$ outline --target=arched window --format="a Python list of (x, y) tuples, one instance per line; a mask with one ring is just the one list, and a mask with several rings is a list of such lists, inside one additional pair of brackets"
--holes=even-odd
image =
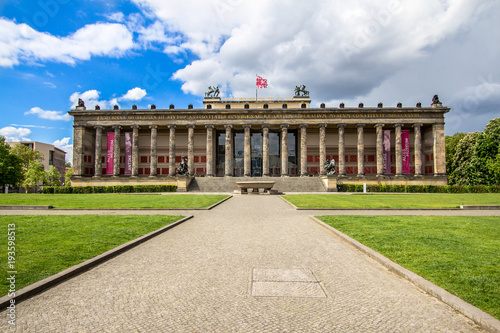
[(284, 109), (288, 108), (287, 107), (287, 104), (283, 104), (282, 107)]
[(301, 106), (301, 108), (306, 108), (306, 104), (304, 102)]
[(212, 105), (208, 104), (207, 107), (207, 109), (212, 109)]
[(245, 109), (249, 109), (249, 104), (245, 104), (244, 107)]
[(264, 109), (268, 109), (269, 108), (268, 104), (264, 104), (263, 107)]
[(231, 105), (230, 104), (226, 104), (225, 108), (227, 109), (231, 109)]

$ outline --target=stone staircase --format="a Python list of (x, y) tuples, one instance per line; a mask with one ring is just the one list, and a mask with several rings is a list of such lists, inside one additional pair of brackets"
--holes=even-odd
[(237, 181), (277, 181), (273, 188), (274, 189), (283, 192), (324, 192), (326, 191), (319, 177), (240, 177), (194, 177), (188, 188), (188, 192), (231, 192), (238, 190)]

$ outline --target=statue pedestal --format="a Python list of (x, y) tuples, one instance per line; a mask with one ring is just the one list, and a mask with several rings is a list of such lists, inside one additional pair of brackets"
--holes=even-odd
[(178, 176), (176, 177), (177, 185), (177, 192), (187, 192), (187, 189), (193, 178), (194, 177), (188, 176)]
[(337, 186), (337, 175), (333, 175), (329, 176), (328, 175), (326, 176), (321, 176), (320, 178), (326, 191), (329, 192), (336, 192), (338, 191)]

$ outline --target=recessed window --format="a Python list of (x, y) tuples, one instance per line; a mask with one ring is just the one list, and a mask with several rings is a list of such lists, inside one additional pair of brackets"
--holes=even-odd
[(226, 108), (225, 106), (226, 109), (231, 109), (231, 105), (230, 104), (226, 104)]
[(208, 104), (210, 105), (207, 105), (207, 109), (212, 109), (212, 105)]
[(288, 108), (287, 107), (287, 104), (283, 104), (282, 107), (284, 109)]
[(268, 109), (269, 108), (268, 104), (264, 104), (263, 107), (264, 109)]
[(306, 108), (306, 104), (304, 102), (301, 106), (301, 108)]
[(245, 109), (249, 109), (249, 104), (245, 104), (244, 107)]

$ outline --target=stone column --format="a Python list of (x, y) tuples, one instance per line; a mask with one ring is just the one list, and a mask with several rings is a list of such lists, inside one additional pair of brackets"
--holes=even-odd
[(251, 175), (251, 135), (250, 128), (251, 130), (251, 125), (245, 124), (244, 126), (243, 124), (244, 130), (244, 176), (246, 177), (250, 177)]
[(132, 156), (132, 176), (134, 177), (138, 176), (139, 155), (139, 132), (138, 134), (139, 126), (137, 125), (132, 125), (131, 127), (133, 130), (133, 135)]
[(345, 128), (346, 124), (338, 124), (339, 138), (338, 150), (339, 158), (338, 164), (339, 166), (339, 175), (343, 177), (346, 173), (345, 166), (345, 142), (344, 138), (345, 134)]
[(366, 124), (358, 124), (356, 125), (357, 131), (357, 150), (358, 170), (358, 176), (363, 176), (364, 174), (364, 133), (363, 129), (365, 125)]
[(176, 126), (175, 124), (171, 124), (173, 125), (168, 125), (169, 131), (169, 176), (174, 177), (176, 174), (175, 168), (176, 146), (175, 139), (176, 141), (176, 136), (175, 132)]
[(302, 176), (306, 176), (308, 175), (307, 170), (307, 129), (308, 125), (306, 124), (300, 124), (300, 157), (301, 155), (300, 162), (300, 175)]
[(281, 139), (281, 176), (288, 176), (288, 128), (289, 124), (282, 124), (281, 127), (282, 134)]
[(102, 155), (102, 131), (103, 127), (99, 125), (98, 125), (94, 127), (96, 132), (95, 143), (95, 156), (94, 177), (100, 177), (102, 173), (102, 165), (101, 161)]
[(320, 131), (319, 136), (319, 147), (320, 159), (319, 163), (320, 175), (326, 175), (326, 171), (324, 167), (326, 162), (326, 130), (327, 124), (322, 123), (318, 125)]
[(421, 133), (421, 129), (422, 123), (418, 123), (413, 125), (414, 129), (415, 142), (414, 144), (415, 166), (415, 176), (421, 176), (422, 174), (422, 146)]
[(118, 177), (120, 174), (120, 150), (121, 152), (120, 145), (120, 134), (121, 126), (117, 125), (114, 125), (113, 128), (115, 133), (114, 140), (114, 154), (113, 159), (114, 157), (113, 163), (113, 176)]
[(263, 124), (262, 126), (263, 140), (263, 176), (268, 178), (269, 174), (269, 125), (267, 124)]
[(375, 125), (376, 131), (376, 154), (377, 172), (377, 176), (382, 176), (384, 167), (383, 160), (384, 149), (383, 146), (383, 130), (384, 124), (377, 124)]
[(214, 126), (212, 125), (205, 125), (206, 129), (207, 129), (206, 148), (206, 176), (210, 177), (214, 176), (214, 172), (213, 168), (214, 164), (213, 151), (213, 132)]
[(152, 125), (150, 126), (151, 130), (151, 139), (150, 168), (150, 177), (156, 177), (157, 173), (157, 130), (158, 126), (156, 125)]
[(226, 132), (225, 141), (225, 176), (227, 176), (232, 177), (233, 175), (233, 144), (232, 129), (232, 125), (225, 125)]
[(402, 147), (401, 130), (402, 124), (396, 124), (394, 125), (395, 129), (395, 138), (396, 166), (396, 176), (402, 176)]
[(83, 175), (83, 161), (84, 157), (83, 144), (83, 139), (85, 130), (83, 126), (74, 126), (73, 147), (73, 177), (78, 178)]
[(188, 132), (188, 174), (191, 176), (195, 175), (194, 174), (194, 131), (195, 125), (193, 124), (189, 124), (188, 126), (187, 124)]
[(446, 175), (446, 160), (445, 143), (444, 124), (433, 124), (433, 145), (434, 167), (434, 176), (442, 176)]

